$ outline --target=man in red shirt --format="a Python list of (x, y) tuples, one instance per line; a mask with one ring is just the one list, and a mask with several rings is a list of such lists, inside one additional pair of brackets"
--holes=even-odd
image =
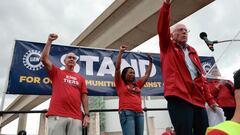
[(158, 33), (160, 40), (160, 51), (161, 67), (163, 76), (164, 84), (164, 95), (168, 102), (168, 109), (171, 120), (177, 135), (204, 135), (207, 127), (208, 127), (208, 119), (205, 107), (205, 102), (208, 102), (209, 106), (214, 109), (217, 105), (214, 99), (209, 92), (207, 82), (204, 76), (204, 72), (202, 68), (200, 60), (198, 55), (194, 48), (187, 44), (188, 36), (188, 30), (184, 24), (176, 24), (170, 33), (170, 17), (171, 5), (170, 0), (165, 0), (161, 8), (158, 23)]
[[(74, 68), (76, 64), (77, 58), (75, 54), (71, 52), (67, 54), (64, 60), (65, 65), (65, 69), (63, 70), (60, 69), (53, 64), (52, 63), (49, 58), (49, 54), (51, 47), (52, 42), (59, 37), (55, 34), (50, 34), (48, 38), (47, 42), (42, 52), (41, 60), (45, 67), (52, 82), (52, 95), (49, 108), (47, 113), (48, 121), (48, 135), (71, 135), (82, 134), (82, 122), (83, 126), (87, 127), (89, 122), (89, 118), (88, 101), (87, 89), (84, 77), (74, 72)], [(83, 107), (85, 114), (84, 119), (81, 111), (81, 104)]]

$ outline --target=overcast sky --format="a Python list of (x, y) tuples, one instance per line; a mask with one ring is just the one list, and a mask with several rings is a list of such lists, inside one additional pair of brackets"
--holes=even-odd
[[(0, 45), (0, 72), (1, 70), (0, 79), (0, 91), (4, 90), (4, 84), (7, 78), (8, 73), (11, 60), (12, 50), (15, 39), (40, 42), (45, 42), (49, 33), (53, 32), (59, 34), (59, 39), (54, 43), (59, 44), (69, 44), (114, 1), (112, 0), (27, 0), (7, 0), (0, 2), (0, 38), (1, 36)], [(216, 1), (205, 7), (182, 21), (190, 30), (188, 43), (194, 47), (198, 52), (201, 55), (215, 56), (215, 59), (218, 60), (218, 65), (223, 75), (231, 77), (233, 71), (240, 67), (240, 43), (236, 42), (228, 46), (229, 43), (215, 45), (215, 52), (210, 52), (210, 51), (205, 44), (199, 37), (199, 33), (203, 31), (207, 32), (209, 40), (219, 40), (232, 39), (240, 30), (240, 0), (216, 0)], [(155, 37), (134, 50), (146, 52), (152, 52), (159, 53), (158, 44), (158, 39)], [(9, 104), (10, 99), (15, 96), (8, 95), (7, 98), (6, 104)], [(236, 37), (240, 40), (240, 35)], [(220, 55), (224, 56), (219, 59)], [(149, 46), (146, 49), (146, 44)], [(150, 44), (153, 47), (149, 47)]]
[(29, 1), (19, 0), (11, 0), (7, 1), (1, 1), (0, 6), (0, 38), (1, 36), (0, 45), (0, 67), (1, 71), (0, 78), (0, 91), (4, 90), (4, 84), (7, 77), (11, 61), (12, 50), (16, 39), (21, 40), (33, 41), (40, 42), (46, 42), (48, 35), (53, 32), (58, 34), (59, 36), (58, 40), (54, 43), (68, 45), (88, 26), (114, 1), (112, 0), (39, 0), (33, 0)]

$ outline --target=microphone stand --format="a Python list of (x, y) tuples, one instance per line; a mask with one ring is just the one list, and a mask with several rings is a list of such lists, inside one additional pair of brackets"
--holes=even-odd
[[(217, 40), (213, 41), (209, 41), (211, 42), (210, 46), (211, 44), (211, 49), (210, 47), (208, 48), (212, 51), (214, 51), (214, 47), (213, 49), (214, 46), (213, 45), (218, 43), (231, 42), (235, 41), (234, 42), (236, 41), (240, 41), (240, 39), (233, 39), (229, 40), (225, 40), (219, 41)], [(210, 69), (205, 75), (205, 77), (208, 77), (214, 79), (223, 79), (220, 77), (221, 78), (217, 77), (213, 77), (209, 74), (210, 72), (216, 64), (217, 60), (212, 67)]]
[(213, 53), (214, 49), (214, 44), (227, 42), (240, 41), (240, 39), (230, 39), (232, 40), (228, 40), (216, 41), (218, 40), (213, 41), (209, 41), (210, 43), (211, 44), (207, 44), (209, 48)]
[(240, 39), (233, 39), (231, 40), (227, 40), (217, 41), (213, 41), (213, 45), (215, 43), (220, 43), (229, 42), (236, 41), (240, 41)]
[(205, 32), (201, 32), (200, 35), (199, 35), (202, 40), (204, 40), (207, 45), (211, 51), (214, 51), (214, 46), (213, 45), (217, 43), (231, 42), (236, 41), (240, 41), (240, 39), (234, 39), (228, 40), (216, 41), (218, 40), (212, 41), (208, 40), (207, 35)]

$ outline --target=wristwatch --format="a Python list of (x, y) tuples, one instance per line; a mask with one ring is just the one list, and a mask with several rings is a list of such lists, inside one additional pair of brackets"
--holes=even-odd
[(85, 116), (86, 116), (90, 117), (89, 113), (85, 113), (84, 117)]

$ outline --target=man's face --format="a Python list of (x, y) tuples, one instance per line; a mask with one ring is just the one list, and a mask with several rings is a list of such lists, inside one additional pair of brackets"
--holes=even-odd
[(185, 45), (188, 39), (188, 31), (185, 25), (181, 24), (177, 24), (174, 28), (172, 32), (172, 39), (181, 45)]
[(64, 61), (65, 65), (69, 67), (74, 67), (76, 65), (77, 57), (74, 53), (68, 53), (65, 58)]

